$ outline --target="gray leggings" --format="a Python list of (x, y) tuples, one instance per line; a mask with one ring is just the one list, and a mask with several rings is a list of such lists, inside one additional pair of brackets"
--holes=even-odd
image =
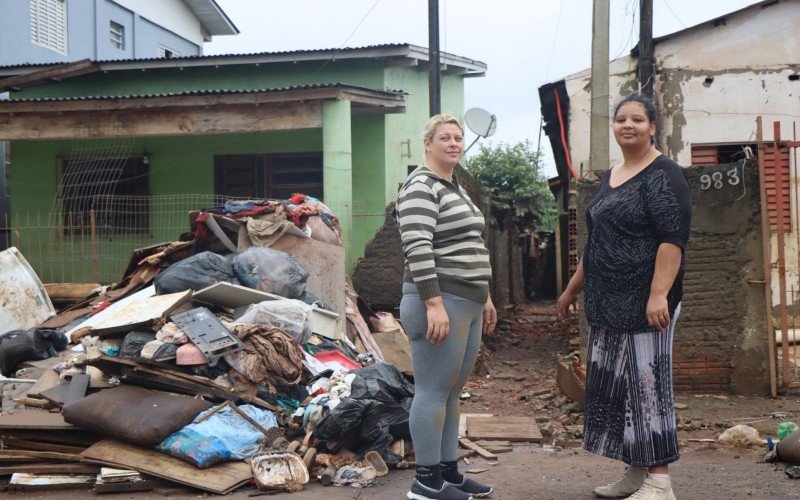
[(450, 320), (450, 333), (440, 345), (434, 345), (426, 339), (427, 323), (427, 307), (419, 297), (415, 284), (404, 282), (400, 313), (401, 319), (409, 337), (412, 353), (412, 362), (416, 387), (410, 414), (410, 430), (415, 452), (416, 465), (431, 466), (444, 462), (457, 460), (459, 409), (459, 396), (476, 360), (481, 340), (483, 304), (443, 292), (442, 299)]

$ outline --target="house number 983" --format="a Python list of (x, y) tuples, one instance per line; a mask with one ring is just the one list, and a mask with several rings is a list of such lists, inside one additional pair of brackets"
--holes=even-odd
[(719, 190), (723, 188), (726, 183), (732, 186), (738, 185), (740, 182), (739, 174), (737, 169), (733, 168), (725, 172), (725, 173), (718, 171), (711, 174), (705, 174), (701, 175), (700, 180), (701, 190), (705, 191), (711, 189)]

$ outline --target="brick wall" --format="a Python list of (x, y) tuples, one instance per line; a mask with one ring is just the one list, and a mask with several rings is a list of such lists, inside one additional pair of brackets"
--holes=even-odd
[[(673, 354), (674, 388), (679, 391), (708, 392), (730, 392), (746, 394), (765, 394), (769, 392), (769, 382), (763, 281), (764, 275), (762, 253), (758, 177), (755, 165), (744, 166), (740, 163), (710, 167), (693, 167), (684, 169), (693, 195), (693, 218), (691, 239), (687, 250), (682, 311), (676, 327)], [(579, 250), (585, 245), (585, 207), (596, 191), (597, 183), (581, 183), (578, 196)], [(582, 318), (582, 345), (585, 346), (588, 329)]]

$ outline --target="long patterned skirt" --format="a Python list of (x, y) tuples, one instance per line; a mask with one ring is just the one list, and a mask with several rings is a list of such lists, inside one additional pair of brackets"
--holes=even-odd
[(674, 328), (681, 309), (679, 304), (666, 332), (660, 333), (647, 332), (634, 334), (591, 328), (589, 336), (585, 401), (585, 419), (583, 448), (593, 453), (624, 461), (630, 465), (643, 468), (668, 464), (679, 459), (672, 384), (672, 349)]

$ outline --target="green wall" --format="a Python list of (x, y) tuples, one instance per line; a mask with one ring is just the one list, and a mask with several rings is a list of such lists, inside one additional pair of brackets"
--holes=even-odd
[[(11, 98), (27, 98), (102, 95), (143, 95), (194, 90), (263, 89), (302, 85), (342, 83), (377, 89), (397, 89), (407, 93), (405, 114), (352, 116), (352, 202), (353, 224), (349, 247), (353, 261), (363, 255), (364, 246), (383, 224), (385, 204), (396, 199), (398, 185), (406, 176), (408, 166), (423, 162), (422, 134), (428, 115), (428, 73), (423, 67), (386, 67), (382, 60), (359, 60), (186, 68), (114, 71), (92, 74), (37, 86), (12, 94)], [(95, 255), (108, 256), (102, 263), (101, 280), (114, 280), (133, 248), (176, 238), (189, 227), (184, 213), (200, 207), (214, 190), (213, 159), (215, 154), (235, 154), (322, 151), (322, 130), (134, 139), (129, 156), (140, 156), (145, 148), (151, 156), (150, 179), (150, 227), (163, 227), (144, 235), (115, 236), (112, 241), (98, 241)], [(36, 213), (48, 215), (54, 199), (60, 174), (60, 158), (69, 158), (73, 148), (82, 146), (80, 141), (16, 141), (12, 147), (12, 213), (20, 217)], [(51, 234), (29, 230), (14, 237), (31, 263), (57, 275), (58, 259), (27, 240), (59, 238)], [(459, 75), (446, 75), (442, 87), (442, 110), (463, 119), (463, 78)], [(86, 241), (73, 242), (71, 254), (61, 246), (60, 252), (75, 256), (76, 281), (88, 280)]]

